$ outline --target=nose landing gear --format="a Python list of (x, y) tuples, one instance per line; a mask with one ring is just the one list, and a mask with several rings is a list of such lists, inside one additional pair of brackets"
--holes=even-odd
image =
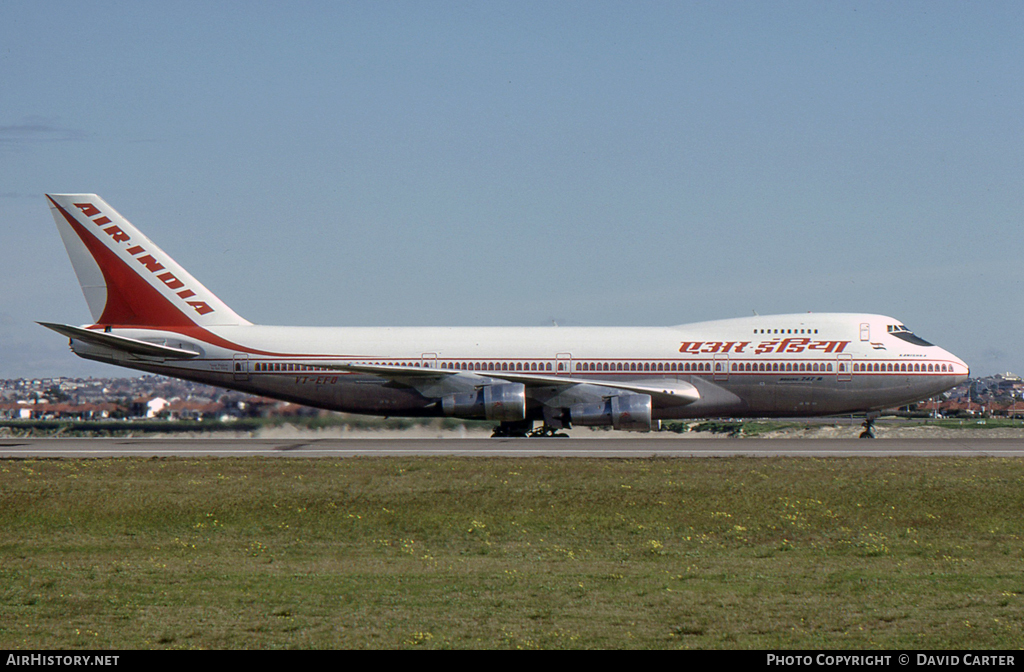
[(863, 424), (864, 430), (858, 437), (862, 439), (875, 439), (876, 437), (874, 425), (875, 420), (879, 417), (880, 413), (876, 412), (872, 413), (868, 413)]

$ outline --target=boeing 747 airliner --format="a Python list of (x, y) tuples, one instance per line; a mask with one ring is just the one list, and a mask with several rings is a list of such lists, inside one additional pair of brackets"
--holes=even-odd
[(931, 397), (966, 380), (970, 370), (958, 357), (916, 336), (897, 319), (879, 315), (822, 313), (758, 316), (656, 328), (481, 328), (477, 327), (333, 328), (254, 325), (238, 315), (98, 196), (91, 194), (56, 194), (46, 196), (95, 323), (81, 326), (43, 322), (39, 323), (69, 338), (72, 351), (84, 358), (332, 410), (384, 416), (437, 416), (496, 421), (495, 436), (550, 436), (570, 426), (608, 426), (618, 430), (651, 431), (664, 419), (865, 414), (865, 436), (873, 436), (871, 424), (879, 411)]

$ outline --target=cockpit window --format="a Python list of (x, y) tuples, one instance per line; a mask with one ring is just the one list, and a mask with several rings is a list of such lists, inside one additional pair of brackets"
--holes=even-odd
[(896, 325), (888, 325), (887, 329), (890, 334), (907, 342), (916, 345), (926, 347), (934, 347), (934, 344), (928, 342), (912, 333), (905, 325), (900, 324)]

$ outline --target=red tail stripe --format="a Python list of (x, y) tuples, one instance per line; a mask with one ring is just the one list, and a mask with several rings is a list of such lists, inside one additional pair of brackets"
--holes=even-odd
[(107, 299), (102, 313), (96, 327), (143, 328), (173, 331), (209, 344), (240, 352), (279, 357), (283, 354), (247, 348), (231, 342), (218, 336), (199, 326), (135, 272), (128, 264), (92, 235), (71, 215), (57, 203), (50, 199), (85, 245), (101, 270), (106, 285)]
[(87, 231), (75, 218), (51, 199), (62, 215), (85, 245), (101, 270), (106, 285), (107, 297), (103, 312), (97, 323), (104, 325), (148, 326), (161, 327), (187, 327), (196, 326), (194, 322), (174, 306), (153, 287), (142, 278), (111, 250)]

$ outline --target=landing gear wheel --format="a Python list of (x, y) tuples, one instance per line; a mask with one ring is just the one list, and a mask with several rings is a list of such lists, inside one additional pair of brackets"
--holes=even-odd
[(874, 426), (874, 422), (877, 416), (868, 415), (863, 423), (864, 431), (858, 437), (862, 439), (875, 439), (876, 437)]
[(501, 422), (498, 426), (494, 428), (491, 438), (526, 438), (533, 428), (533, 421), (519, 421)]
[(559, 433), (557, 429), (546, 424), (541, 427), (530, 432), (529, 435), (532, 438), (569, 438), (569, 435), (563, 433)]

